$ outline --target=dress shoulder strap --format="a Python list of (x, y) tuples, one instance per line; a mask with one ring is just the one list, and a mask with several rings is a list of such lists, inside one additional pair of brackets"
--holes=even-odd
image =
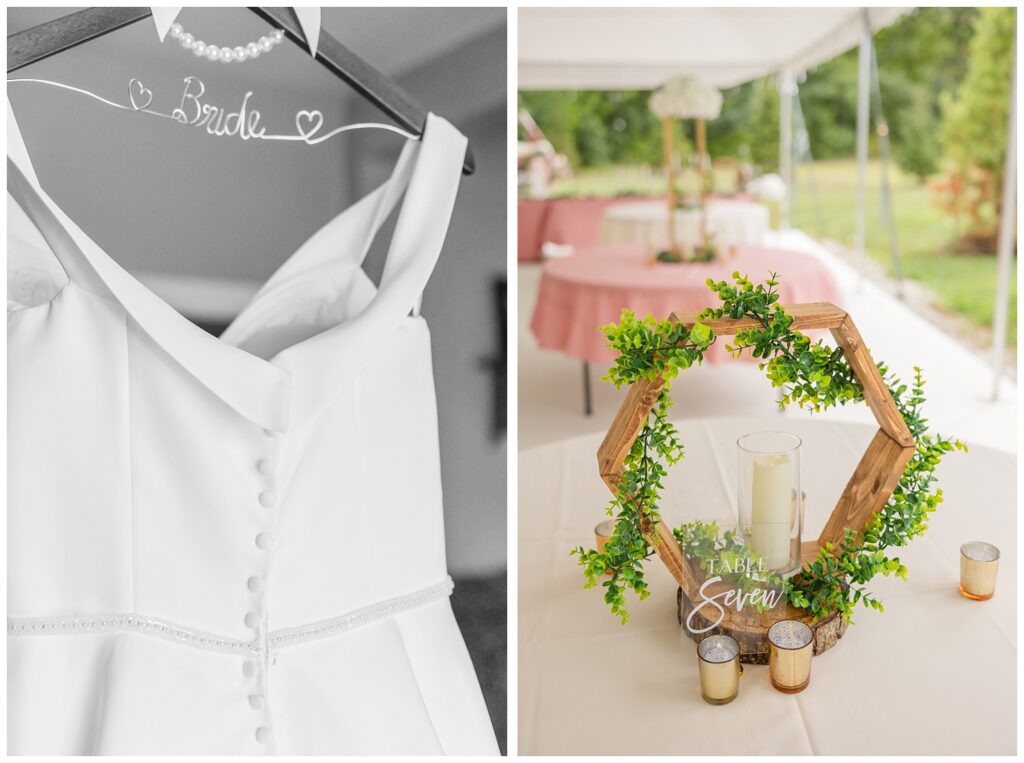
[[(7, 105), (8, 139), (7, 184), (10, 211), (8, 236), (9, 247), (24, 254), (28, 251), (35, 253), (36, 257), (45, 256), (50, 260), (49, 268), (58, 262), (68, 280), (89, 291), (104, 296), (109, 296), (110, 292), (105, 283), (97, 274), (80, 248), (79, 243), (69, 230), (72, 221), (59, 218), (56, 205), (48, 204), (26, 146), (8, 98)], [(9, 268), (19, 258), (9, 258)]]
[(414, 309), (436, 265), (446, 237), (460, 183), (467, 138), (445, 119), (430, 113), (390, 244), (379, 288), (365, 309), (348, 321), (282, 352), (274, 362), (293, 372), (294, 404), (310, 406), (310, 410), (296, 412), (296, 419), (316, 415), (316, 410), (345, 388), (387, 344), (386, 340)]
[(30, 182), (40, 185), (10, 102), (8, 97), (7, 102), (7, 149), (8, 157), (15, 163)]

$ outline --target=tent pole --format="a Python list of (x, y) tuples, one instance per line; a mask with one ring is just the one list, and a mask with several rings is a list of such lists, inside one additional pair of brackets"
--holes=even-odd
[(781, 231), (790, 228), (790, 215), (792, 206), (793, 184), (793, 168), (792, 164), (793, 144), (793, 100), (792, 95), (795, 79), (793, 69), (787, 66), (780, 74), (779, 87), (780, 107), (779, 148), (779, 167), (786, 189), (781, 208), (779, 226)]
[(820, 203), (820, 197), (814, 175), (814, 165), (813, 154), (799, 96), (798, 88), (794, 100), (794, 111), (796, 118), (797, 150), (797, 164), (801, 167), (806, 166), (809, 187), (815, 213), (816, 230), (819, 236), (827, 237), (828, 233), (826, 222)]
[(1003, 193), (1000, 215), (997, 250), (997, 275), (993, 330), (993, 376), (991, 400), (997, 401), (1005, 359), (1011, 276), (1015, 234), (1016, 197), (1016, 47), (1015, 45), (1010, 88), (1010, 98), (1004, 166)]
[(890, 254), (897, 298), (903, 299), (903, 280), (898, 235), (894, 216), (889, 176), (890, 162), (889, 139), (889, 129), (884, 115), (880, 85), (880, 78), (875, 49), (872, 47), (871, 54), (872, 78), (872, 91), (877, 125), (881, 178), (880, 210), (882, 219), (889, 229)]
[(695, 123), (695, 133), (699, 167), (700, 190), (699, 195), (700, 217), (700, 244), (705, 253), (709, 246), (708, 235), (707, 217), (708, 167), (706, 162), (707, 150), (706, 124), (704, 119), (698, 118)]
[(857, 120), (856, 129), (857, 173), (857, 188), (855, 234), (855, 247), (859, 261), (859, 269), (858, 286), (863, 282), (866, 252), (866, 177), (868, 157), (869, 137), (871, 53), (872, 39), (869, 27), (865, 17), (865, 31), (859, 47), (858, 68)]
[(675, 221), (676, 217), (676, 191), (673, 162), (674, 158), (673, 144), (674, 140), (674, 125), (671, 117), (665, 116), (662, 121), (663, 133), (663, 150), (667, 181), (667, 196), (668, 214), (667, 218), (669, 243), (669, 250), (673, 253), (678, 253), (679, 247), (677, 241)]

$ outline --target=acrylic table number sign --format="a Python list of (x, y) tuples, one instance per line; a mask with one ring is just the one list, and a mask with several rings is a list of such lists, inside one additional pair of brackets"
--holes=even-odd
[(745, 543), (739, 526), (695, 521), (680, 527), (677, 537), (685, 562), (697, 578), (695, 594), (680, 615), (682, 635), (690, 640), (699, 642), (711, 635), (728, 635), (738, 644), (740, 661), (766, 664), (768, 660), (767, 645), (764, 641), (764, 633), (773, 622), (788, 617), (789, 610), (782, 576), (768, 569), (766, 558), (753, 553)]
[(795, 496), (801, 496), (800, 475), (800, 439), (794, 435), (781, 432), (755, 432), (739, 438), (736, 445), (739, 459), (738, 480), (738, 514), (744, 540), (756, 556), (764, 560), (764, 565), (768, 570), (782, 574), (793, 571), (799, 566), (803, 512), (802, 502), (798, 503)]

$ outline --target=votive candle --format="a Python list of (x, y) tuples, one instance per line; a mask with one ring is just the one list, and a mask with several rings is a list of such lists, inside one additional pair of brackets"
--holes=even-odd
[[(612, 518), (600, 522), (596, 525), (594, 531), (596, 544), (598, 552), (603, 553), (606, 545), (614, 533), (615, 522)], [(606, 569), (604, 575), (611, 575), (613, 571)]]
[(597, 550), (603, 553), (605, 546), (613, 534), (614, 530), (614, 520), (608, 519), (600, 522), (596, 525), (594, 531)]
[(739, 646), (736, 640), (727, 635), (712, 635), (702, 640), (697, 647), (701, 694), (703, 699), (708, 703), (718, 705), (726, 704), (734, 700), (738, 694), (739, 680), (742, 673), (742, 667), (739, 662)]
[(765, 558), (768, 569), (785, 569), (789, 562), (791, 547), (791, 531), (793, 519), (792, 480), (792, 466), (788, 453), (754, 455), (751, 505), (752, 509), (752, 544), (754, 552)]
[(994, 593), (1000, 555), (999, 549), (991, 544), (979, 541), (973, 541), (961, 545), (960, 570), (960, 592), (969, 599), (981, 601), (990, 599)]
[(813, 632), (807, 624), (796, 620), (785, 620), (774, 623), (768, 630), (770, 676), (773, 687), (784, 693), (797, 693), (802, 691), (808, 686), (813, 652)]
[(759, 567), (783, 574), (799, 567), (801, 534), (803, 513), (795, 497), (800, 496), (800, 438), (784, 432), (754, 432), (737, 439), (737, 451), (739, 456), (737, 503), (739, 522), (744, 542), (750, 547)]

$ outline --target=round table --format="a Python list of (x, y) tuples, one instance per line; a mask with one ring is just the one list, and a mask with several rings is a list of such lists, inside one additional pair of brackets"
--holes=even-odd
[(578, 247), (587, 247), (597, 244), (603, 215), (605, 208), (612, 205), (629, 206), (645, 202), (632, 197), (604, 198), (575, 198), (568, 197), (549, 199), (519, 199), (517, 208), (518, 252), (518, 261), (539, 261), (543, 259), (541, 248), (547, 242)]
[[(663, 199), (649, 202), (610, 205), (603, 212), (600, 241), (605, 244), (638, 243), (661, 248), (668, 244), (668, 203)], [(741, 244), (761, 244), (770, 226), (770, 211), (765, 205), (743, 200), (710, 199), (706, 202), (707, 232), (722, 253), (727, 253), (730, 247)], [(700, 225), (702, 216), (699, 209), (677, 209), (675, 213), (677, 240), (682, 246), (694, 246), (701, 241)]]
[[(569, 550), (579, 545), (594, 547), (593, 529), (611, 496), (597, 474), (595, 455), (602, 436), (595, 433), (519, 453), (518, 720), (521, 755), (714, 754), (1014, 755), (1016, 735), (1016, 456), (980, 446), (946, 456), (937, 474), (946, 499), (932, 517), (928, 531), (901, 550), (900, 557), (909, 570), (907, 581), (878, 577), (869, 588), (886, 605), (884, 614), (861, 607), (838, 645), (813, 660), (809, 687), (801, 694), (785, 695), (771, 688), (767, 666), (746, 665), (736, 701), (712, 707), (700, 698), (695, 644), (682, 634), (676, 620), (676, 583), (656, 557), (645, 566), (652, 594), (644, 603), (627, 594), (631, 620), (624, 626), (609, 612), (598, 590), (582, 590), (584, 579)], [(736, 419), (678, 420), (687, 455), (668, 475), (661, 513), (672, 526), (696, 519), (735, 523), (736, 438), (750, 431), (782, 428), (803, 438), (803, 488), (807, 496), (804, 539), (816, 538), (875, 429), (866, 425), (797, 419)], [(983, 539), (1001, 547), (996, 595), (987, 602), (970, 601), (958, 593), (960, 544)]]
[[(544, 264), (536, 303), (531, 321), (531, 330), (542, 348), (559, 350), (586, 362), (609, 364), (615, 359), (598, 328), (619, 320), (623, 307), (632, 310), (640, 317), (650, 314), (665, 319), (673, 312), (701, 310), (717, 302), (706, 283), (707, 279), (730, 280), (733, 272), (738, 270), (756, 282), (767, 280), (772, 270), (780, 275), (780, 300), (783, 304), (839, 301), (838, 289), (829, 271), (821, 261), (804, 253), (746, 245), (738, 247), (736, 256), (723, 256), (711, 263), (650, 263), (643, 245), (583, 247), (570, 257), (548, 261)], [(723, 343), (715, 343), (705, 354), (705, 362), (716, 363), (729, 358)]]

